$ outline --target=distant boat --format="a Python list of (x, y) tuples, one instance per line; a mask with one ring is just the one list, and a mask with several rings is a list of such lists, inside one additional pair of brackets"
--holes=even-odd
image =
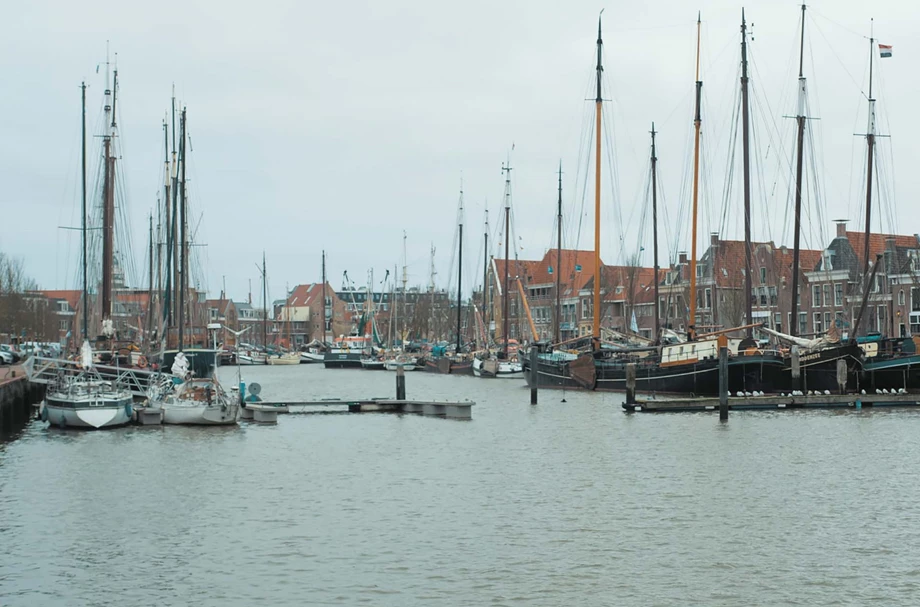
[(484, 358), (477, 356), (472, 360), (472, 371), (474, 376), (478, 377), (508, 379), (524, 379), (523, 367), (520, 362), (513, 360), (500, 360), (494, 357)]
[(361, 367), (367, 370), (384, 370), (385, 366), (385, 362), (381, 359), (373, 357), (365, 357), (361, 359)]
[(301, 354), (297, 352), (290, 352), (272, 356), (269, 356), (266, 360), (266, 365), (299, 365), (301, 362)]
[(369, 338), (358, 336), (340, 337), (334, 342), (332, 347), (324, 354), (324, 364), (326, 368), (359, 368), (362, 366), (361, 361), (364, 356), (365, 348), (369, 346)]

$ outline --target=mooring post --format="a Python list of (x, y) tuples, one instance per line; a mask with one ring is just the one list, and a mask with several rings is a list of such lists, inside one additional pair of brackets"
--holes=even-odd
[(538, 387), (539, 375), (537, 371), (537, 360), (538, 360), (536, 347), (531, 346), (530, 355), (530, 404), (535, 406), (538, 402)]
[(628, 363), (626, 366), (626, 405), (636, 405), (636, 363)]
[(399, 364), (396, 369), (396, 400), (406, 400), (405, 377), (405, 371), (403, 365)]
[(845, 359), (841, 358), (836, 361), (836, 376), (839, 392), (842, 395), (846, 393), (847, 377), (847, 364)]
[(798, 346), (794, 345), (791, 351), (791, 368), (792, 386), (794, 390), (802, 391), (801, 378), (801, 372), (799, 354)]
[(722, 345), (719, 349), (719, 411), (720, 421), (728, 421), (728, 348)]

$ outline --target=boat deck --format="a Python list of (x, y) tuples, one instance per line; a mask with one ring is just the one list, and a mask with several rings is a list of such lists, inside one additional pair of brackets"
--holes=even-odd
[[(752, 410), (816, 409), (847, 408), (859, 409), (863, 407), (920, 407), (920, 394), (861, 394), (827, 395), (815, 395), (782, 396), (773, 395), (742, 397), (728, 397), (728, 409), (737, 411)], [(623, 408), (628, 412), (665, 413), (667, 412), (706, 412), (719, 410), (719, 398), (678, 398), (656, 399), (637, 399), (635, 405), (623, 404)]]

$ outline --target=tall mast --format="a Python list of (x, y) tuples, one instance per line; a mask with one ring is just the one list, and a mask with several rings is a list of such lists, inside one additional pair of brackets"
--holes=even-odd
[(744, 203), (745, 255), (745, 291), (746, 313), (745, 324), (749, 325), (746, 332), (748, 337), (753, 337), (753, 329), (750, 325), (753, 321), (752, 306), (752, 253), (751, 230), (751, 209), (750, 196), (751, 192), (750, 173), (749, 126), (748, 72), (745, 15), (742, 7), (741, 42), (742, 70), (741, 81), (742, 105), (743, 177)]
[(652, 198), (653, 230), (653, 248), (654, 280), (655, 340), (657, 344), (660, 340), (661, 313), (659, 303), (659, 269), (658, 246), (657, 199), (657, 157), (655, 139), (656, 132), (653, 121), (651, 133), (651, 176)]
[(261, 273), (262, 278), (263, 304), (263, 347), (267, 347), (267, 324), (268, 320), (267, 313), (267, 287), (266, 266), (265, 253), (263, 250), (263, 261)]
[(801, 208), (802, 202), (804, 141), (805, 121), (806, 80), (803, 74), (804, 40), (805, 14), (806, 5), (801, 4), (802, 20), (800, 42), (799, 80), (798, 90), (797, 139), (794, 233), (793, 262), (792, 275), (792, 318), (790, 324), (790, 335), (797, 336), (799, 321), (799, 293), (798, 289), (800, 258)]
[(172, 202), (171, 228), (172, 258), (172, 287), (173, 293), (172, 300), (172, 318), (174, 323), (180, 322), (179, 300), (180, 280), (179, 227), (178, 220), (179, 216), (178, 185), (178, 166), (176, 140), (176, 100), (173, 87), (173, 95), (171, 100), (172, 108), (172, 165), (170, 175)]
[[(408, 336), (407, 319), (407, 255), (406, 244), (407, 236), (404, 230), (403, 241), (403, 270), (402, 274), (403, 294), (403, 329), (400, 341), (405, 342)], [(403, 343), (403, 350), (405, 350), (405, 343)]]
[(81, 85), (82, 97), (82, 124), (81, 157), (82, 166), (81, 171), (81, 183), (82, 189), (81, 198), (82, 218), (81, 227), (82, 249), (82, 273), (83, 283), (82, 306), (82, 336), (85, 341), (88, 337), (88, 315), (89, 311), (87, 265), (87, 190), (86, 167), (86, 86), (84, 81)]
[(873, 60), (876, 52), (874, 37), (870, 37), (870, 61), (868, 102), (869, 108), (868, 124), (866, 137), (867, 145), (867, 175), (864, 238), (864, 276), (869, 276), (869, 255), (870, 249), (869, 244), (870, 230), (873, 175), (873, 167), (876, 126), (875, 100), (872, 94)]
[(701, 118), (701, 100), (702, 82), (700, 78), (700, 42), (701, 20), (698, 12), (697, 31), (695, 104), (694, 133), (694, 168), (692, 196), (692, 227), (691, 260), (689, 270), (690, 278), (689, 327), (693, 330), (687, 332), (695, 338), (696, 308), (696, 275), (697, 253), (697, 227), (699, 180), (699, 162)]
[(323, 343), (326, 344), (326, 299), (327, 295), (326, 290), (326, 276), (325, 253), (323, 249), (322, 254), (322, 293), (323, 297), (322, 312), (322, 329)]
[[(463, 197), (462, 182), (461, 180), (459, 219), (459, 231), (458, 235), (459, 239), (458, 268), (457, 306), (457, 339), (456, 352), (459, 356), (462, 348), (461, 331), (462, 288), (462, 263), (463, 241)], [(432, 297), (434, 292), (432, 289)]]
[[(851, 339), (855, 340), (859, 329), (869, 296), (871, 285), (877, 270), (870, 273), (870, 240), (872, 187), (873, 181), (873, 165), (876, 128), (875, 100), (872, 95), (873, 59), (876, 52), (874, 33), (870, 38), (870, 61), (868, 102), (869, 106), (869, 112), (866, 136), (867, 144), (867, 171), (864, 240), (864, 258), (863, 275), (864, 291), (862, 301), (852, 329)], [(883, 257), (879, 256), (875, 263), (880, 263)]]
[(556, 294), (555, 317), (555, 330), (554, 339), (557, 344), (561, 342), (561, 261), (562, 239), (562, 174), (561, 161), (560, 159), (558, 174), (557, 220), (557, 253), (556, 276)]
[[(102, 307), (101, 316), (103, 320), (111, 318), (113, 307), (114, 236), (114, 221), (115, 159), (111, 150), (114, 131), (113, 105), (111, 103), (113, 91), (107, 88), (105, 92), (105, 106), (104, 104), (106, 131), (104, 137), (104, 174), (103, 197), (103, 256)], [(108, 57), (106, 67), (106, 84), (108, 87)]]
[[(491, 315), (491, 311), (489, 299), (488, 281), (489, 271), (489, 232), (488, 207), (485, 211), (484, 238), (484, 264), (483, 287), (483, 308), (484, 322), (487, 322)], [(482, 345), (487, 349), (488, 345), (489, 328), (488, 324), (484, 332), (486, 335), (486, 343)]]
[(503, 354), (506, 359), (508, 354), (509, 326), (509, 287), (510, 271), (509, 264), (510, 218), (511, 188), (510, 173), (512, 169), (510, 165), (510, 156), (507, 165), (502, 165), (502, 170), (505, 174), (506, 178), (505, 185), (505, 248), (504, 265), (505, 269), (503, 290), (502, 294), (503, 298)]
[[(158, 306), (157, 311), (158, 327), (161, 326), (162, 318), (169, 313), (162, 308), (163, 304), (163, 287), (162, 280), (163, 260), (162, 221), (163, 216), (158, 213), (157, 236), (157, 300)], [(164, 189), (165, 207), (166, 211), (165, 216), (168, 221), (169, 213), (169, 170), (168, 125), (164, 119), (163, 127), (165, 159), (165, 170)]]
[(601, 86), (603, 68), (602, 63), (602, 51), (603, 45), (601, 29), (601, 18), (599, 15), (598, 26), (596, 79), (596, 110), (595, 175), (595, 255), (593, 313), (593, 337), (595, 349), (600, 347), (600, 334), (601, 300), (600, 294), (601, 286), (600, 236), (601, 214), (601, 143), (602, 95)]
[(181, 113), (180, 124), (179, 160), (181, 169), (181, 179), (178, 187), (180, 199), (179, 211), (181, 215), (180, 221), (181, 237), (181, 249), (182, 253), (179, 291), (178, 322), (178, 350), (182, 350), (184, 346), (184, 327), (186, 323), (186, 300), (188, 284), (187, 270), (188, 266), (187, 216), (185, 182), (186, 152), (186, 113), (184, 108)]
[(148, 286), (148, 294), (146, 320), (147, 338), (149, 338), (153, 325), (153, 304), (154, 300), (153, 296), (154, 292), (154, 244), (153, 221), (153, 214), (151, 213), (149, 217), (149, 263)]

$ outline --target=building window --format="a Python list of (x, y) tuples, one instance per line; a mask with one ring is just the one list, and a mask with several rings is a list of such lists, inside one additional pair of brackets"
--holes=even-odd
[(767, 291), (766, 287), (760, 287), (759, 292), (760, 306), (764, 307), (767, 306)]
[(582, 301), (582, 319), (586, 319), (593, 318), (593, 301), (589, 298), (583, 298)]
[(916, 287), (911, 287), (911, 311), (916, 312), (920, 311), (920, 288)]
[(815, 334), (819, 334), (823, 333), (822, 316), (820, 312), (814, 313), (813, 326), (813, 330)]
[(782, 313), (774, 313), (774, 330), (778, 332), (782, 332)]
[(904, 323), (900, 323), (899, 326), (899, 333), (900, 337), (906, 337), (906, 327)]
[(807, 323), (807, 312), (799, 312), (799, 333), (800, 335), (804, 334), (808, 332)]
[(698, 278), (702, 278), (703, 276), (703, 270), (704, 268), (702, 264), (698, 264), (697, 266), (696, 264), (696, 277)]
[(834, 283), (834, 303), (835, 307), (842, 307), (843, 303), (843, 287), (842, 283)]
[(827, 307), (831, 307), (830, 298), (830, 285), (826, 284), (823, 287), (823, 306)]
[(815, 307), (821, 307), (821, 289), (819, 285), (813, 285), (813, 301), (812, 305)]
[(905, 305), (905, 294), (903, 289), (900, 289), (898, 293), (898, 305), (902, 305), (901, 306)]
[(710, 288), (706, 288), (705, 291), (705, 308), (709, 309), (710, 308), (712, 307), (712, 303), (711, 290)]
[(829, 312), (824, 312), (824, 325), (825, 329), (830, 329), (831, 325), (831, 313)]

